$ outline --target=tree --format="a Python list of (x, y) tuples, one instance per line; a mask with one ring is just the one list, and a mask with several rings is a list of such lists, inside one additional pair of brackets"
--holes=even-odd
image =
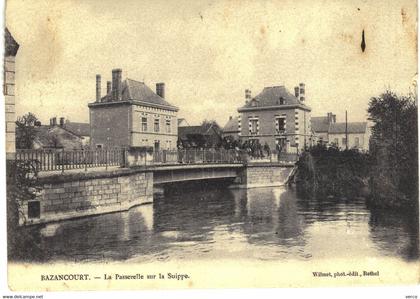
[(30, 112), (18, 118), (16, 122), (16, 147), (19, 149), (32, 149), (34, 141), (36, 136), (36, 132), (35, 125), (39, 122), (37, 118), (33, 113)]
[(373, 123), (371, 140), (370, 145), (370, 152), (374, 160), (374, 174), (372, 178), (373, 184), (373, 196), (392, 203), (391, 205), (411, 205), (417, 203), (418, 193), (418, 142), (417, 129), (418, 125), (417, 112), (417, 99), (415, 94), (411, 94), (407, 96), (398, 96), (391, 91), (387, 91), (378, 97), (372, 98), (369, 104), (368, 112)]

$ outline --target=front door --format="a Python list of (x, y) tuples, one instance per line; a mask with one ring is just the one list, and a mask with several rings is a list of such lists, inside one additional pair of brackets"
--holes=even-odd
[(154, 150), (155, 152), (159, 152), (160, 148), (160, 141), (155, 141), (154, 144)]
[(160, 142), (158, 141), (154, 141), (154, 162), (162, 162), (162, 159), (160, 154), (162, 154), (158, 151), (160, 151)]

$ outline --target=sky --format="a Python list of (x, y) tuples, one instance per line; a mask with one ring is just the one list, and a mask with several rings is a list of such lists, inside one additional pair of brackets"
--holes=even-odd
[[(409, 93), (417, 74), (417, 9), (415, 0), (357, 1), (282, 1), (218, 1), (190, 0), (168, 1), (60, 0), (8, 0), (6, 6), (6, 24), (20, 46), (16, 61), (16, 111), (18, 116), (32, 111), (44, 124), (53, 116), (64, 116), (72, 121), (89, 122), (89, 112), (87, 104), (95, 100), (95, 75), (102, 74), (102, 95), (113, 68), (122, 68), (122, 77), (144, 82), (154, 90), (156, 82), (166, 82), (166, 100), (180, 108), (178, 116), (185, 118), (191, 125), (200, 123), (205, 119), (213, 119), (223, 126), (231, 115), (237, 115), (237, 108), (244, 104), (244, 90), (250, 88), (254, 97), (266, 86), (284, 85), (292, 93), (295, 86), (304, 81), (306, 87), (306, 104), (312, 108), (312, 116), (326, 115), (330, 111), (337, 114), (337, 121), (343, 121), (347, 109), (349, 121), (366, 121), (369, 99), (389, 89), (401, 94)], [(360, 48), (363, 29), (365, 33), (366, 48), (364, 52)]]

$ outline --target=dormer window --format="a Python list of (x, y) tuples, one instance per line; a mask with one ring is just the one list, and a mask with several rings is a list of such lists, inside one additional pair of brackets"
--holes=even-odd
[(278, 102), (280, 105), (284, 105), (285, 103), (285, 99), (282, 97), (280, 97)]
[(252, 107), (255, 107), (257, 105), (257, 101), (254, 99), (252, 99), (251, 104)]

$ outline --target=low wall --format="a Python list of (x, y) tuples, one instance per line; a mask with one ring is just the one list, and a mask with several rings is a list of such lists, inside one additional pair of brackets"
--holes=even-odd
[(84, 173), (69, 175), (43, 177), (40, 181), (41, 190), (33, 200), (23, 201), (21, 207), (21, 211), (18, 224), (23, 225), (42, 223), (99, 214), (126, 210), (133, 206), (153, 201), (153, 172), (145, 170), (137, 170), (123, 169), (110, 172)]
[(235, 187), (246, 188), (262, 187), (279, 186), (283, 186), (286, 182), (293, 169), (294, 164), (275, 163), (249, 163), (243, 169), (240, 174), (238, 178), (238, 182), (239, 184)]

